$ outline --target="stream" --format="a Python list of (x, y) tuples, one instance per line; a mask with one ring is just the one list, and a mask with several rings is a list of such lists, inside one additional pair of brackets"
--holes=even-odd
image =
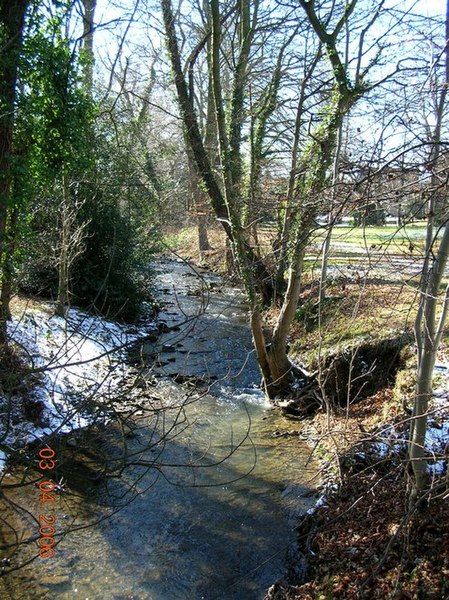
[[(286, 419), (270, 407), (259, 388), (260, 378), (247, 324), (246, 308), (241, 290), (225, 284), (218, 276), (197, 270), (178, 260), (162, 259), (155, 264), (155, 294), (163, 308), (159, 317), (160, 337), (145, 342), (137, 354), (144, 367), (144, 384), (133, 390), (133, 417), (126, 448), (132, 463), (105, 486), (95, 486), (87, 476), (76, 486), (67, 474), (67, 487), (50, 506), (60, 531), (73, 530), (60, 538), (54, 559), (38, 559), (3, 578), (2, 599), (160, 600), (260, 600), (269, 586), (288, 573), (295, 553), (296, 525), (302, 514), (316, 503), (317, 469), (310, 457), (310, 448), (291, 430), (298, 431), (298, 423)], [(29, 485), (9, 497), (35, 515), (41, 510), (34, 485)], [(104, 453), (114, 457), (116, 432), (112, 429), (103, 433), (109, 444)], [(22, 529), (29, 536), (37, 524), (22, 510)], [(142, 370), (136, 364), (128, 370), (135, 378)]]

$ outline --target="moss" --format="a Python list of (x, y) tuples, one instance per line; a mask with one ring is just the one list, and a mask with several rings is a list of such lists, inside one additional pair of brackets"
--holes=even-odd
[(196, 232), (194, 227), (190, 227), (182, 229), (175, 231), (167, 232), (164, 237), (164, 242), (171, 250), (177, 251), (194, 241), (196, 242), (195, 234)]

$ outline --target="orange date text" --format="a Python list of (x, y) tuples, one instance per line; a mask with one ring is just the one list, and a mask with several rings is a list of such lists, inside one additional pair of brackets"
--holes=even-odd
[[(50, 478), (51, 472), (56, 465), (55, 451), (48, 447), (44, 447), (39, 452), (39, 468), (42, 472), (43, 476), (38, 485), (40, 501), (44, 503), (55, 501), (55, 496), (54, 492), (57, 484)], [(55, 522), (55, 517), (51, 514), (48, 516), (41, 514), (38, 516), (39, 528), (39, 556), (42, 558), (50, 558), (55, 556), (55, 551), (53, 547), (55, 544), (54, 534), (56, 533)]]

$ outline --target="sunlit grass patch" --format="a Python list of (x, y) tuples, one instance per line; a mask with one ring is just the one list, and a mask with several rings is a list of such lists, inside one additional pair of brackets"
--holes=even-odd
[(409, 253), (415, 249), (423, 249), (426, 235), (426, 226), (413, 224), (402, 226), (386, 226), (378, 227), (374, 226), (362, 227), (334, 227), (332, 234), (332, 243), (339, 245), (343, 244), (362, 249), (378, 250), (388, 247), (392, 252), (395, 248), (395, 251)]
[(326, 299), (318, 319), (318, 291), (316, 287), (305, 291), (300, 301), (292, 335), (292, 352), (295, 357), (308, 363), (317, 353), (348, 344), (357, 340), (378, 339), (386, 338), (411, 328), (416, 308), (416, 291), (402, 284), (381, 284), (365, 286), (343, 281), (329, 287)]

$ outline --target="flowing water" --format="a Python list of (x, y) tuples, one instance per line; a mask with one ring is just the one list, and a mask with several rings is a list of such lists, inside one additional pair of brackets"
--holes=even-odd
[[(269, 407), (259, 388), (260, 379), (246, 322), (246, 310), (240, 290), (225, 285), (219, 277), (195, 271), (180, 261), (167, 260), (157, 263), (155, 290), (164, 309), (160, 316), (162, 333), (158, 340), (144, 344), (141, 358), (147, 366), (145, 381), (152, 380), (151, 388), (140, 387), (134, 394), (134, 415), (126, 449), (133, 464), (105, 486), (96, 486), (89, 475), (77, 485), (67, 475), (68, 487), (50, 506), (60, 530), (82, 527), (98, 520), (97, 524), (71, 532), (61, 538), (54, 558), (37, 560), (4, 578), (5, 588), (2, 596), (16, 600), (47, 598), (103, 600), (143, 599), (154, 600), (254, 600), (262, 598), (266, 589), (290, 569), (296, 534), (295, 527), (299, 517), (316, 501), (311, 489), (318, 483), (308, 447), (295, 435), (279, 435), (297, 427)], [(43, 510), (32, 485), (11, 496), (34, 515)], [(118, 433), (112, 428), (102, 434), (109, 440), (108, 452), (114, 457), (114, 440)], [(36, 526), (25, 513), (20, 515), (28, 536)]]

